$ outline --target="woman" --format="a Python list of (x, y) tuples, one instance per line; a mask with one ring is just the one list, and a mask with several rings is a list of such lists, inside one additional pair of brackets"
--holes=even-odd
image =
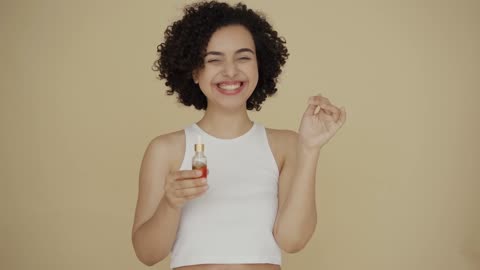
[[(161, 79), (165, 79), (169, 95), (177, 93), (179, 102), (206, 112), (199, 121), (181, 130), (158, 136), (151, 141), (146, 150), (140, 171), (139, 192), (132, 234), (132, 241), (137, 257), (147, 265), (153, 265), (167, 257), (171, 253), (171, 269), (239, 269), (260, 270), (281, 269), (281, 250), (291, 253), (300, 251), (312, 237), (316, 224), (315, 189), (315, 174), (320, 150), (346, 121), (345, 109), (336, 107), (321, 95), (310, 97), (298, 131), (271, 129), (249, 119), (247, 110), (259, 110), (264, 100), (276, 92), (276, 81), (288, 56), (284, 39), (278, 36), (264, 17), (241, 4), (235, 6), (214, 2), (202, 2), (187, 7), (183, 18), (169, 26), (165, 32), (165, 42), (158, 46), (159, 57), (155, 66)], [(200, 177), (201, 173), (191, 169), (194, 143), (199, 135), (203, 138), (209, 169), (208, 177)]]

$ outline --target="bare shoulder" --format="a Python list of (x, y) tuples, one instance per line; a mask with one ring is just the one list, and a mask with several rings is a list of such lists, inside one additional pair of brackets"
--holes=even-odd
[(183, 155), (185, 148), (185, 134), (184, 130), (178, 130), (160, 135), (159, 135), (152, 139), (148, 147), (152, 149), (150, 150), (156, 152), (159, 154), (167, 156), (169, 161), (169, 166), (171, 170), (176, 170), (180, 165), (183, 159)]
[(285, 129), (278, 129), (266, 128), (266, 131), (270, 147), (277, 163), (279, 167), (279, 171), (282, 171), (286, 157), (295, 151), (295, 148), (297, 144), (298, 134), (296, 131)]
[(266, 128), (268, 138), (274, 143), (279, 143), (283, 144), (288, 143), (295, 143), (298, 137), (298, 133), (296, 131), (285, 129), (278, 129)]
[(185, 139), (185, 134), (183, 130), (179, 130), (159, 135), (152, 139), (152, 143), (157, 144), (173, 144), (181, 142)]

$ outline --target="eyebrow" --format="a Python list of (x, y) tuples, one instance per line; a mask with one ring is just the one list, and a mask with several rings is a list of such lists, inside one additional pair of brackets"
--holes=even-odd
[[(255, 53), (252, 49), (246, 48), (242, 48), (238, 50), (234, 53), (237, 54), (243, 52), (249, 52), (255, 55)], [(216, 51), (209, 51), (211, 52), (207, 52), (205, 56), (210, 55), (218, 55), (223, 56), (224, 54), (224, 53)]]

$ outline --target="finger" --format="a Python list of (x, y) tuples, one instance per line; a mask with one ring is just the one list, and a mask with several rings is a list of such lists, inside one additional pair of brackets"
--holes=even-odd
[(318, 111), (319, 108), (318, 105), (322, 104), (322, 97), (319, 93), (317, 96), (312, 96), (307, 100), (307, 104), (309, 104), (304, 114), (309, 115), (314, 115), (319, 112)]
[(318, 95), (317, 96), (313, 96), (309, 97), (307, 103), (312, 104), (318, 104), (322, 102), (323, 98), (322, 96)]
[(206, 189), (196, 194), (184, 197), (187, 200), (191, 200), (201, 196), (209, 189)]
[(326, 97), (325, 97), (320, 94), (317, 94), (319, 95), (309, 97), (308, 101), (310, 102), (314, 102), (319, 103), (317, 102), (331, 104), (330, 100)]
[(179, 180), (196, 178), (200, 177), (202, 174), (203, 173), (199, 170), (183, 170), (179, 171), (175, 171), (173, 176), (175, 180)]
[(318, 105), (314, 104), (309, 104), (307, 107), (306, 112), (305, 110), (304, 114), (309, 115), (314, 115), (316, 112), (316, 108), (317, 110)]
[(346, 121), (346, 111), (345, 107), (342, 106), (340, 109), (340, 116), (339, 122), (342, 126)]
[(175, 185), (175, 189), (184, 189), (188, 188), (197, 187), (203, 186), (207, 184), (207, 180), (204, 178), (200, 178), (202, 179), (198, 179), (186, 180), (176, 181)]
[(335, 122), (337, 122), (340, 116), (341, 111), (336, 106), (328, 104), (323, 104), (319, 106), (327, 113), (327, 114), (332, 116)]
[(346, 114), (345, 107), (342, 107), (338, 110), (340, 110), (339, 118), (338, 121), (335, 122), (336, 128), (337, 129), (341, 128), (344, 124), (346, 121)]
[(206, 191), (208, 189), (208, 185), (206, 185), (201, 187), (197, 187), (182, 189), (176, 189), (174, 193), (176, 197), (186, 197), (198, 194), (199, 193)]
[(327, 101), (323, 100), (322, 98), (316, 97), (310, 97), (307, 102), (308, 106), (306, 110), (305, 111), (306, 114), (312, 115), (317, 113), (316, 109), (318, 109), (318, 105), (319, 106), (323, 104), (328, 104)]

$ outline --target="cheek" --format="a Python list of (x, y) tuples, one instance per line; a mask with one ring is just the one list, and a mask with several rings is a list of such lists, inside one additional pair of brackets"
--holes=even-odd
[(209, 85), (212, 80), (213, 76), (212, 73), (213, 73), (210, 69), (206, 69), (202, 71), (202, 72), (199, 76), (199, 82), (200, 86)]
[(249, 75), (251, 82), (252, 83), (256, 85), (258, 81), (259, 75), (258, 67), (256, 63), (249, 68)]
[(200, 80), (199, 83), (199, 87), (202, 92), (205, 96), (208, 96), (211, 88), (211, 85), (209, 80)]

